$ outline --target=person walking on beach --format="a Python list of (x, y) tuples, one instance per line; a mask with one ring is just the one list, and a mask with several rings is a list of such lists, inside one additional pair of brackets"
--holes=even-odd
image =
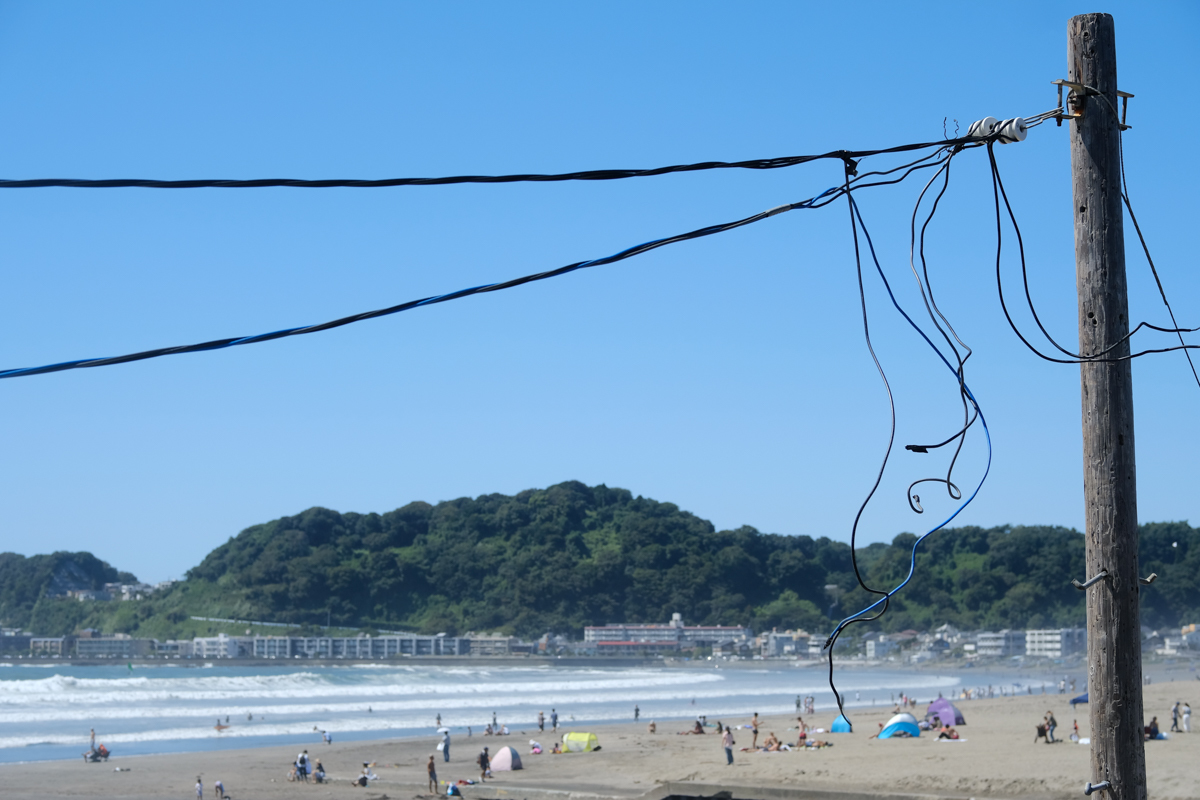
[(490, 759), (488, 753), (488, 747), (485, 746), (480, 753), (477, 759), (477, 762), (481, 770), (481, 774), (480, 783), (484, 782), (490, 770)]
[(558, 723), (558, 716), (556, 710), (552, 707), (551, 720), (552, 725), (552, 729), (555, 733), (557, 731)]
[(634, 720), (636, 723), (639, 719), (640, 714), (640, 710), (639, 706), (635, 703), (634, 714)]
[(435, 759), (434, 755), (430, 755), (429, 760), (427, 764), (427, 768), (429, 791), (436, 794), (438, 790), (438, 782), (436, 772)]
[(442, 745), (442, 749), (444, 757), (444, 762), (449, 762), (450, 744), (450, 734), (448, 730), (443, 733)]
[(731, 728), (726, 727), (721, 740), (725, 753), (727, 761), (727, 765), (733, 765), (733, 751), (732, 749), (735, 743), (732, 734)]
[(198, 800), (203, 800), (203, 786), (202, 781), (200, 776), (197, 776), (195, 787), (196, 796)]
[(539, 711), (538, 716), (538, 724), (539, 732), (544, 732), (545, 718), (544, 712)]

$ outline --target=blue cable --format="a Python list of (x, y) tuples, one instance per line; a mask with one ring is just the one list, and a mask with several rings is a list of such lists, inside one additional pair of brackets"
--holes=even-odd
[[(882, 269), (860, 211), (852, 196), (848, 194), (848, 199), (866, 240), (877, 271), (895, 308), (921, 336), (951, 371), (976, 410), (984, 430), (988, 449), (987, 466), (976, 488), (951, 515), (921, 536), (914, 542), (910, 556), (910, 568), (904, 580), (872, 604), (842, 620), (827, 641), (832, 665), (832, 647), (840, 633), (849, 625), (876, 609), (904, 588), (914, 575), (917, 548), (927, 537), (949, 524), (977, 495), (989, 473), (992, 459), (992, 443), (985, 417), (976, 399), (964, 382), (960, 381), (959, 373), (942, 352), (910, 317), (898, 302)], [(835, 691), (835, 696), (841, 710), (841, 697)]]
[(106, 366), (178, 354), (216, 350), (243, 345), (259, 343), (292, 336), (319, 332), (358, 322), (465, 297), (505, 289), (591, 267), (613, 263), (669, 244), (703, 237), (731, 230), (760, 221), (787, 211), (814, 207), (815, 203), (842, 191), (841, 187), (833, 187), (805, 201), (783, 205), (736, 221), (706, 227), (682, 234), (650, 241), (602, 258), (578, 262), (555, 269), (502, 282), (482, 285), (404, 303), (386, 308), (361, 313), (316, 325), (290, 328), (251, 336), (228, 338), (190, 345), (169, 347), (112, 357), (81, 359), (28, 368), (17, 368), (0, 371), (0, 379), (31, 376), (74, 369)]

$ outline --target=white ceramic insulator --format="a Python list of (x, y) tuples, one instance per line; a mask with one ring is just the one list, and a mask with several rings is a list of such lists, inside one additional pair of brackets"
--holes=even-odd
[(1018, 142), (1023, 141), (1027, 135), (1027, 127), (1023, 118), (1013, 118), (999, 123), (995, 130), (998, 135), (998, 141), (1002, 144)]
[(990, 136), (998, 123), (996, 118), (989, 116), (975, 122), (970, 125), (967, 134), (967, 138), (983, 138)]

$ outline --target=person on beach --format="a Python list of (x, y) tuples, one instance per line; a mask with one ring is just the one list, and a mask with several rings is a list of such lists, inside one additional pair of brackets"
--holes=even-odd
[(448, 730), (443, 735), (442, 744), (442, 748), (444, 759), (444, 761), (448, 763), (450, 759), (449, 755), (450, 751), (450, 734)]
[(1179, 701), (1176, 701), (1171, 710), (1171, 717), (1172, 721), (1171, 725), (1170, 732), (1181, 732), (1179, 725), (1181, 713), (1181, 705)]
[(438, 713), (436, 717), (436, 723), (437, 727), (441, 727), (442, 725), (442, 718), (440, 713)]
[(544, 712), (539, 711), (538, 716), (538, 724), (539, 732), (544, 732), (545, 718)]
[(331, 734), (326, 730), (321, 732), (324, 741), (327, 745), (331, 745), (332, 741)]
[(485, 746), (477, 758), (477, 762), (481, 770), (480, 782), (483, 783), (490, 773), (490, 758), (488, 752), (488, 748)]
[(214, 790), (217, 800), (224, 800), (225, 796), (225, 787), (221, 780), (217, 779), (214, 784)]
[(94, 728), (90, 728), (90, 751), (94, 752), (96, 748), (95, 737), (95, 733)]
[(750, 724), (751, 724), (752, 738), (752, 748), (757, 748), (757, 738), (759, 731), (759, 726), (758, 713), (755, 712)]
[(733, 747), (735, 743), (731, 729), (727, 727), (724, 731), (722, 738), (722, 745), (724, 749), (727, 761), (727, 765), (733, 765)]
[[(639, 706), (635, 703), (634, 714), (634, 720), (636, 723), (639, 719), (640, 714), (640, 710)], [(1178, 708), (1178, 703), (1177, 706)]]
[(1190, 705), (1185, 702), (1183, 706), (1182, 715), (1183, 731), (1189, 733), (1191, 732), (1191, 712)]
[(774, 733), (775, 732), (770, 732), (764, 741), (763, 752), (776, 752), (780, 751), (781, 743)]
[(352, 786), (361, 787), (366, 787), (370, 781), (378, 777), (372, 773), (368, 762), (363, 762), (363, 766), (360, 775), (351, 781)]
[(438, 780), (436, 773), (435, 757), (431, 754), (427, 765), (428, 783), (430, 793), (437, 793)]
[(552, 731), (556, 732), (558, 727), (558, 716), (556, 710), (552, 707), (551, 719)]
[(305, 750), (299, 754), (296, 760), (297, 775), (297, 779), (304, 782), (308, 783), (308, 757), (307, 750)]
[(497, 715), (495, 711), (493, 711), (492, 720), (492, 725), (493, 729), (498, 728)]
[(1145, 725), (1144, 734), (1144, 738), (1147, 740), (1155, 740), (1160, 736), (1160, 731), (1156, 715), (1146, 727)]
[(648, 731), (651, 735), (656, 733), (656, 722), (652, 720), (648, 726)]
[(319, 758), (317, 759), (313, 770), (314, 783), (321, 784), (325, 782), (326, 772)]
[(202, 800), (203, 796), (203, 786), (202, 781), (200, 776), (197, 776), (195, 787), (196, 796), (198, 800)]
[(1046, 725), (1047, 727), (1046, 736), (1048, 743), (1053, 743), (1057, 740), (1054, 739), (1054, 731), (1057, 726), (1057, 722), (1052, 713), (1048, 709), (1046, 719)]

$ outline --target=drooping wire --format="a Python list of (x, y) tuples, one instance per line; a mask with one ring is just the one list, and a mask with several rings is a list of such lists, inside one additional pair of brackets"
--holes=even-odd
[(1179, 327), (1146, 242), (1130, 201), (1123, 152), (1123, 130), (1119, 127), (1118, 141), (1122, 187), (1122, 199), (1130, 216), (1150, 269), (1175, 331), (1183, 348), (1183, 353), (1187, 359), (1197, 385), (1200, 386), (1200, 377), (1182, 335), (1182, 331)]
[[(937, 306), (925, 256), (925, 240), (927, 231), (948, 188), (953, 152), (922, 190), (914, 206), (910, 222), (910, 266), (928, 315), (935, 328), (945, 341), (956, 360), (960, 386), (960, 399), (963, 405), (964, 423), (957, 433), (937, 444), (915, 445), (906, 445), (906, 449), (914, 452), (925, 453), (957, 441), (956, 448), (948, 466), (945, 478), (925, 478), (912, 482), (907, 491), (908, 501), (911, 509), (917, 513), (923, 513), (919, 496), (914, 494), (913, 489), (921, 483), (930, 482), (945, 483), (950, 499), (961, 500), (961, 492), (952, 480), (953, 470), (965, 442), (966, 433), (975, 421), (965, 394), (965, 365), (973, 351), (958, 335), (953, 326)], [(924, 197), (939, 176), (943, 175), (943, 182), (921, 227), (918, 240), (916, 229), (916, 218)], [(921, 260), (921, 273), (917, 272), (915, 261), (916, 256)], [(966, 356), (960, 354), (955, 342), (966, 350)], [(941, 328), (944, 323), (949, 332)]]
[(895, 439), (896, 418), (894, 397), (888, 379), (876, 353), (871, 339), (868, 310), (861, 263), (861, 255), (857, 227), (855, 223), (855, 209), (850, 184), (853, 169), (852, 162), (847, 161), (846, 166), (846, 181), (843, 192), (848, 202), (855, 256), (857, 282), (860, 298), (864, 336), (866, 346), (883, 384), (889, 403), (889, 434), (883, 457), (874, 481), (858, 509), (853, 520), (850, 535), (850, 545), (852, 568), (859, 586), (870, 593), (887, 596), (885, 591), (875, 589), (866, 584), (858, 565), (855, 545), (858, 528), (863, 514), (878, 489), (887, 466)]
[(817, 201), (841, 191), (837, 186), (804, 201), (784, 205), (735, 221), (706, 227), (682, 234), (650, 241), (602, 258), (578, 262), (547, 271), (533, 274), (503, 282), (483, 285), (406, 302), (386, 308), (360, 313), (315, 325), (292, 328), (250, 336), (224, 338), (197, 344), (162, 348), (112, 357), (80, 359), (35, 367), (0, 370), (0, 379), (31, 376), (74, 369), (100, 367), (172, 355), (215, 350), (325, 331), (358, 322), (474, 295), (497, 291), (566, 274), (581, 269), (614, 263), (674, 243), (696, 239), (740, 228), (788, 211), (813, 207)]
[(1114, 363), (1153, 354), (1183, 350), (1200, 349), (1200, 345), (1185, 344), (1164, 348), (1151, 348), (1126, 355), (1106, 357), (1115, 349), (1130, 340), (1133, 335), (1144, 328), (1165, 333), (1184, 333), (1197, 332), (1200, 328), (1166, 328), (1143, 321), (1103, 350), (1091, 355), (1076, 354), (1054, 345), (1071, 358), (1059, 358), (1043, 353), (1024, 336), (1010, 315), (1004, 295), (1001, 273), (1002, 237), (1002, 221), (1000, 205), (1002, 199), (1017, 237), (1022, 274), (1027, 275), (1026, 264), (1020, 229), (1002, 183), (991, 143), (987, 144), (992, 173), (995, 205), (997, 239), (996, 262), (997, 287), (1002, 310), (1010, 327), (1026, 347), (1037, 356), (1049, 362), (1064, 364), (1097, 363)]
[(847, 151), (841, 150), (821, 154), (728, 162), (712, 161), (644, 169), (606, 169), (554, 174), (516, 174), (489, 176), (471, 175), (425, 178), (397, 178), (372, 180), (350, 179), (294, 179), (282, 178), (241, 180), (219, 179), (158, 180), (144, 179), (55, 179), (0, 180), (0, 189), (47, 188), (145, 188), (159, 189), (292, 187), (297, 188), (377, 188), (482, 183), (597, 181), (656, 176), (674, 173), (727, 169), (767, 170), (785, 168), (819, 160), (861, 159), (870, 156), (976, 143), (978, 139), (958, 138), (934, 142), (909, 144), (870, 150)]
[[(952, 521), (975, 499), (989, 473), (992, 457), (992, 446), (989, 428), (978, 402), (969, 388), (960, 382), (959, 372), (927, 335), (911, 318), (898, 302), (882, 269), (869, 234), (857, 205), (851, 195), (850, 199), (853, 217), (862, 228), (876, 269), (894, 307), (929, 346), (952, 373), (977, 413), (986, 437), (988, 454), (985, 469), (974, 491), (943, 521), (930, 529), (914, 542), (910, 556), (910, 566), (906, 577), (896, 586), (870, 605), (842, 620), (828, 638), (825, 647), (828, 651), (830, 687), (833, 691), (841, 716), (845, 716), (842, 696), (838, 691), (834, 682), (833, 655), (834, 646), (843, 631), (851, 624), (877, 619), (887, 610), (891, 598), (908, 584), (915, 572), (916, 550), (926, 538)], [(881, 607), (881, 611), (873, 616), (867, 616)]]

